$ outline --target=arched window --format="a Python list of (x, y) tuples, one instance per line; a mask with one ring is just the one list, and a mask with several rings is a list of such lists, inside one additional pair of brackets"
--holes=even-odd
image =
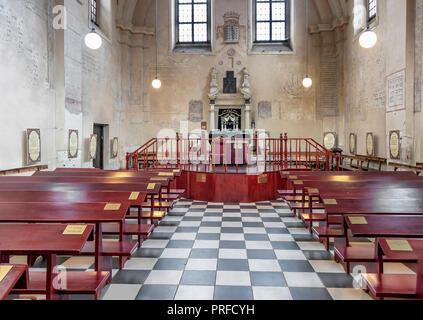
[(98, 21), (97, 12), (98, 9), (97, 4), (97, 0), (90, 0), (90, 19), (93, 24), (98, 25)]
[(281, 43), (288, 42), (290, 35), (290, 0), (253, 0), (254, 2), (253, 10), (254, 18), (254, 43)]
[(211, 36), (210, 25), (210, 0), (176, 0), (176, 44), (187, 44), (191, 45), (196, 44), (209, 44)]
[(377, 0), (367, 0), (367, 5), (368, 21), (371, 21), (376, 18), (377, 14), (377, 7), (378, 5)]

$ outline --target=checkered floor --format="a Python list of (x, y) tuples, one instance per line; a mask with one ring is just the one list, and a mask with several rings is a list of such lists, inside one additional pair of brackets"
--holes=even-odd
[[(114, 262), (113, 281), (104, 289), (101, 299), (125, 300), (142, 299), (167, 300), (179, 299), (186, 300), (245, 300), (328, 299), (371, 299), (363, 290), (354, 288), (352, 276), (345, 273), (341, 265), (334, 262), (332, 252), (328, 252), (294, 215), (283, 201), (276, 201), (245, 204), (226, 204), (181, 200), (153, 232), (150, 237), (126, 264), (123, 270), (118, 270), (117, 258)], [(69, 259), (63, 258), (59, 261), (64, 267), (86, 270), (92, 268), (93, 261), (92, 257), (73, 257)], [(413, 272), (402, 264), (401, 273)], [(73, 299), (83, 299), (88, 297), (74, 296)]]

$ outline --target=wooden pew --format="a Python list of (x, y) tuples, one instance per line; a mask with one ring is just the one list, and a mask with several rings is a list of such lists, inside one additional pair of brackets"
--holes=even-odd
[(61, 282), (57, 281), (57, 268), (56, 255), (79, 255), (89, 236), (94, 230), (94, 225), (86, 225), (81, 234), (63, 234), (69, 226), (62, 224), (0, 224), (0, 252), (9, 255), (42, 255), (46, 257), (46, 271), (29, 271), (28, 278), (27, 288), (16, 288), (11, 291), (12, 294), (45, 294), (47, 300), (57, 299), (59, 294), (92, 294), (97, 298), (105, 285), (111, 277), (110, 272), (104, 271), (95, 271), (91, 272), (79, 271), (69, 271), (65, 273), (66, 281)]
[[(160, 189), (169, 187), (170, 179), (167, 177), (160, 177), (161, 181), (152, 180), (154, 177), (126, 177), (122, 178), (114, 177), (103, 177), (95, 176), (91, 177), (83, 176), (71, 176), (67, 177), (57, 176), (32, 176), (30, 177), (0, 177), (0, 183), (25, 183), (29, 184), (50, 182), (55, 183), (76, 183), (80, 184), (85, 183), (105, 183), (112, 184), (135, 183), (146, 183), (148, 185), (153, 183), (160, 185)], [(143, 207), (151, 208), (153, 212), (155, 209), (160, 209), (164, 208), (168, 210), (173, 207), (173, 202), (159, 200), (153, 203), (147, 201), (143, 205)], [(158, 194), (160, 199), (160, 191)]]
[(117, 223), (119, 230), (119, 241), (123, 243), (125, 231), (125, 217), (129, 209), (129, 203), (122, 203), (115, 207), (109, 208), (110, 203), (72, 203), (72, 205), (63, 202), (59, 203), (41, 203), (22, 202), (18, 203), (0, 203), (0, 223), (57, 223), (61, 224), (68, 223), (90, 223), (95, 224), (95, 245), (91, 247), (95, 252), (89, 252), (85, 250), (86, 254), (95, 255), (95, 270), (98, 271), (104, 269), (112, 271), (111, 256), (103, 256), (102, 223)]
[(388, 166), (394, 168), (394, 171), (398, 171), (400, 169), (407, 171), (410, 171), (419, 176), (423, 171), (423, 168), (418, 166), (414, 166), (402, 164), (390, 162)]
[[(152, 184), (140, 183), (136, 184), (132, 183), (121, 184), (119, 183), (115, 184), (101, 183), (25, 183), (0, 183), (0, 193), (4, 190), (12, 190), (29, 191), (33, 190), (44, 191), (60, 191), (64, 192), (73, 191), (105, 191), (126, 192), (135, 193), (137, 192), (149, 194), (153, 196), (160, 192), (160, 184)], [(127, 224), (125, 234), (128, 235), (135, 235), (145, 239), (153, 230), (154, 226), (147, 224)], [(109, 223), (103, 227), (103, 234), (115, 235), (120, 234), (120, 230), (119, 225)], [(139, 220), (142, 220), (142, 212), (140, 209), (138, 213)], [(154, 208), (150, 209), (154, 212)]]
[[(0, 193), (0, 203), (26, 202), (35, 203), (65, 203), (71, 206), (75, 203), (94, 203), (98, 202), (105, 203), (109, 202), (114, 203), (123, 203), (127, 202), (131, 207), (135, 207), (140, 210), (145, 198), (145, 193), (117, 192), (70, 191), (66, 192), (56, 191), (42, 191), (34, 190), (30, 191), (12, 190), (2, 190)], [(131, 257), (136, 248), (140, 246), (143, 239), (139, 234), (138, 243), (131, 240), (115, 242), (104, 242), (102, 254), (106, 256), (114, 256), (119, 257), (121, 269), (126, 260)], [(94, 255), (95, 251), (95, 244), (88, 241), (81, 254), (84, 255)], [(141, 224), (141, 218), (138, 223)]]
[[(408, 217), (400, 216), (382, 216), (362, 215), (360, 216), (345, 216), (345, 222), (344, 227), (349, 229), (351, 233), (354, 237), (371, 237), (377, 239), (375, 249), (376, 257), (378, 264), (378, 274), (366, 274), (362, 277), (369, 291), (376, 297), (383, 298), (387, 297), (402, 298), (423, 298), (423, 285), (422, 245), (422, 241), (414, 240), (406, 241), (413, 251), (409, 252), (405, 251), (392, 250), (386, 239), (378, 239), (381, 238), (393, 238), (403, 240), (413, 238), (423, 239), (423, 216), (417, 216)], [(405, 256), (406, 260), (414, 259), (419, 261), (418, 266), (417, 275), (407, 275), (383, 274), (383, 263), (385, 259), (391, 259), (396, 256)], [(401, 246), (405, 245), (402, 240)]]
[(17, 288), (26, 289), (28, 282), (28, 267), (29, 266), (25, 265), (0, 264), (0, 300), (7, 300), (8, 296), (12, 290), (12, 289)]

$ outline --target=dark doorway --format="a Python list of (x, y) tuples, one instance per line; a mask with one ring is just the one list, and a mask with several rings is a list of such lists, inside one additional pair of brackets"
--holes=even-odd
[(97, 155), (96, 159), (93, 160), (93, 167), (96, 168), (100, 169), (104, 169), (104, 129), (105, 125), (98, 124), (94, 124), (94, 132), (97, 136)]

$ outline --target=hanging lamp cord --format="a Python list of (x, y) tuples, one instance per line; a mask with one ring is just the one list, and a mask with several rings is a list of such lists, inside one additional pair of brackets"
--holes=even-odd
[(307, 54), (306, 71), (306, 76), (309, 77), (309, 38), (308, 34), (309, 30), (309, 0), (306, 0), (306, 46)]
[(158, 26), (158, 0), (155, 0), (156, 9), (155, 10), (155, 40), (156, 58), (156, 79), (158, 79), (158, 36), (157, 32)]

